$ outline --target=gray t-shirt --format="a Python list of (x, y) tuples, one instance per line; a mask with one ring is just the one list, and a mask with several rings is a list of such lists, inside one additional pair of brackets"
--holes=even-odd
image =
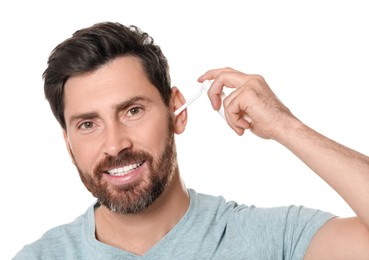
[(187, 212), (174, 228), (153, 247), (142, 256), (136, 255), (102, 243), (95, 238), (94, 210), (99, 204), (91, 205), (86, 213), (77, 218), (74, 222), (56, 227), (48, 231), (38, 240), (26, 246), (16, 255), (14, 259), (48, 259), (86, 259), (90, 260), (97, 259), (163, 259), (218, 259), (222, 260), (255, 259), (302, 259), (309, 244), (316, 231), (328, 220), (332, 218), (331, 214), (317, 210), (294, 206), (270, 208), (259, 208), (252, 206), (239, 205), (232, 201), (227, 203), (223, 197), (216, 197), (197, 193), (189, 188), (190, 200), (190, 206)]

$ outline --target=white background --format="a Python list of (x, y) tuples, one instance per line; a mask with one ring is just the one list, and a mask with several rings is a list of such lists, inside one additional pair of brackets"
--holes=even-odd
[[(279, 97), (302, 121), (323, 134), (362, 153), (369, 154), (368, 98), (369, 24), (368, 8), (364, 1), (134, 1), (25, 1), (2, 1), (0, 5), (1, 48), (0, 107), (1, 168), (0, 193), (1, 200), (0, 241), (0, 259), (10, 259), (24, 244), (34, 241), (50, 228), (73, 220), (85, 211), (94, 200), (81, 183), (77, 173), (68, 156), (62, 137), (62, 133), (43, 96), (42, 74), (49, 54), (54, 47), (78, 29), (103, 21), (113, 21), (136, 25), (153, 36), (168, 58), (171, 67), (172, 83), (180, 88), (187, 100), (198, 91), (197, 78), (208, 69), (229, 66), (245, 72), (262, 74)], [(185, 133), (176, 137), (181, 173), (188, 187), (204, 193), (223, 195), (226, 199), (259, 206), (303, 205), (332, 212), (341, 216), (352, 216), (353, 212), (336, 193), (286, 149), (273, 141), (260, 139), (248, 132), (239, 138), (211, 108), (207, 98), (203, 96), (188, 108), (189, 120)]]

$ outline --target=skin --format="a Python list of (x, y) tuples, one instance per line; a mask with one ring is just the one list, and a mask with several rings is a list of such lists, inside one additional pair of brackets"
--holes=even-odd
[[(199, 82), (206, 80), (214, 80), (208, 94), (214, 109), (219, 110), (221, 103), (220, 94), (225, 86), (236, 89), (223, 101), (226, 119), (229, 125), (238, 135), (242, 135), (244, 131), (249, 130), (261, 138), (272, 139), (283, 145), (292, 152), (342, 196), (342, 197), (355, 212), (358, 217), (348, 218), (335, 218), (327, 222), (317, 233), (313, 239), (305, 255), (305, 259), (369, 259), (369, 158), (366, 156), (333, 141), (310, 128), (297, 119), (290, 111), (276, 96), (262, 77), (258, 75), (249, 75), (230, 68), (209, 70), (199, 78)], [(245, 114), (251, 119), (251, 123), (243, 118)]]
[[(369, 255), (369, 164), (368, 157), (341, 145), (323, 136), (304, 124), (292, 114), (275, 95), (261, 76), (247, 74), (228, 68), (209, 70), (199, 78), (200, 83), (206, 79), (214, 80), (208, 94), (214, 109), (220, 109), (220, 94), (225, 86), (236, 89), (224, 101), (225, 114), (228, 124), (240, 136), (247, 130), (262, 138), (275, 140), (290, 150), (342, 196), (356, 213), (357, 217), (343, 219), (335, 218), (326, 223), (315, 235), (306, 253), (305, 259), (368, 259)], [(173, 89), (169, 108), (164, 105), (158, 92), (146, 77), (138, 60), (132, 57), (120, 57), (93, 72), (70, 78), (66, 83), (64, 97), (67, 128), (64, 132), (65, 141), (75, 163), (87, 174), (92, 174), (94, 168), (103, 158), (109, 155), (114, 156), (124, 149), (136, 149), (148, 152), (157, 160), (164, 148), (168, 119), (168, 108), (170, 112), (175, 134), (180, 134), (184, 131), (187, 119), (186, 110), (176, 117), (171, 114), (185, 102), (177, 87)], [(142, 255), (159, 241), (182, 218), (189, 206), (189, 198), (176, 165), (172, 180), (161, 196), (148, 209), (136, 214), (116, 214), (102, 206), (95, 210), (96, 238), (102, 242), (136, 254)], [(142, 105), (143, 113), (134, 114), (131, 106), (123, 109), (117, 109), (118, 105), (138, 96), (145, 97), (150, 101), (133, 105)], [(134, 182), (146, 181), (150, 172), (144, 164), (134, 175)], [(94, 126), (91, 130), (89, 123), (83, 125), (84, 121), (92, 122)], [(246, 113), (251, 122), (242, 119)], [(124, 241), (123, 237), (130, 237), (129, 242)]]
[[(105, 65), (93, 72), (80, 75), (71, 78), (66, 82), (64, 95), (65, 107), (65, 117), (67, 124), (67, 128), (64, 132), (64, 138), (68, 149), (74, 161), (85, 174), (93, 175), (93, 171), (97, 164), (107, 156), (115, 156), (121, 151), (127, 149), (140, 150), (150, 153), (156, 161), (163, 151), (166, 138), (168, 134), (168, 108), (164, 104), (157, 89), (150, 82), (145, 75), (137, 58), (128, 56), (118, 58)], [(175, 170), (170, 184), (156, 201), (148, 208), (140, 213), (132, 214), (115, 214), (102, 205), (95, 211), (96, 231), (96, 237), (100, 241), (136, 254), (142, 255), (155, 244), (183, 217), (189, 206), (189, 199), (185, 186), (181, 180), (177, 164), (175, 164)], [(122, 186), (131, 183), (143, 183), (148, 180), (149, 170), (146, 164), (135, 170), (132, 178), (123, 181)], [(173, 121), (174, 131), (177, 135), (183, 132), (187, 121), (187, 115), (186, 111), (177, 117), (169, 117)], [(177, 88), (173, 88), (169, 110), (173, 111), (185, 102), (184, 98)], [(143, 97), (144, 101), (140, 100), (134, 102), (128, 106), (120, 106), (123, 102), (131, 101), (137, 97)], [(108, 185), (112, 184), (109, 178), (106, 178)], [(124, 240), (123, 237), (130, 237), (129, 241)]]

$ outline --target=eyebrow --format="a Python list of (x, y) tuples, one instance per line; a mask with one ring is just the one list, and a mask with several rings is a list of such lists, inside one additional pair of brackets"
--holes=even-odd
[(117, 111), (117, 112), (122, 111), (133, 105), (138, 102), (146, 102), (150, 103), (152, 100), (147, 97), (139, 96), (135, 96), (128, 100), (117, 104), (112, 107)]
[(72, 123), (79, 120), (84, 120), (96, 118), (98, 117), (98, 113), (94, 112), (89, 112), (91, 113), (84, 113), (78, 114), (71, 116), (70, 120), (69, 121), (69, 125), (70, 125), (74, 124)]
[[(117, 104), (113, 105), (113, 109), (117, 111), (116, 112), (122, 111), (133, 105), (138, 102), (151, 102), (152, 100), (146, 97), (140, 96), (136, 96)], [(71, 125), (74, 121), (91, 119), (99, 117), (99, 114), (96, 112), (86, 112), (88, 113), (83, 113), (72, 115), (69, 121), (69, 125)]]

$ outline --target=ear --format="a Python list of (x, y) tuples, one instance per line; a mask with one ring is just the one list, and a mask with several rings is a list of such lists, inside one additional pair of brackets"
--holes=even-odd
[(70, 144), (68, 138), (68, 136), (66, 130), (63, 129), (63, 136), (68, 152), (71, 158), (73, 164), (75, 164), (74, 156), (73, 155)]
[(171, 94), (171, 98), (170, 107), (172, 115), (174, 130), (176, 134), (182, 134), (185, 129), (185, 127), (187, 123), (187, 109), (186, 109), (176, 116), (174, 115), (174, 111), (184, 104), (186, 102), (184, 97), (177, 87), (172, 87)]

